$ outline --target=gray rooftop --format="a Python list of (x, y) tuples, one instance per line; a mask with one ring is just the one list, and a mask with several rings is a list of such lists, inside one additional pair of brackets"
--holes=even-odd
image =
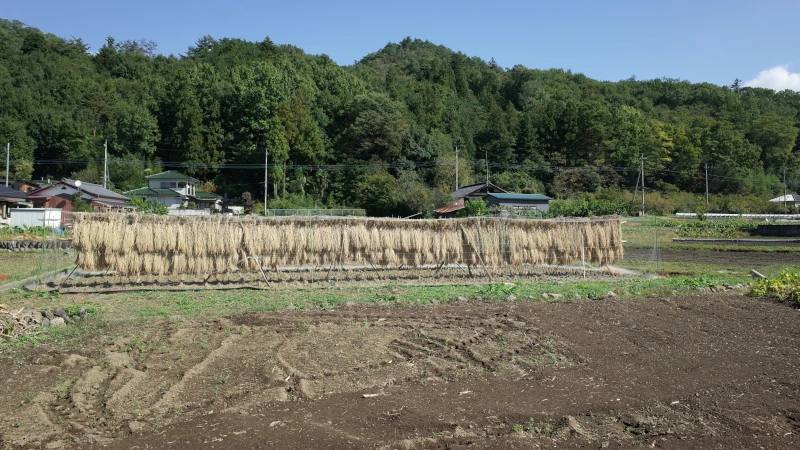
[(81, 191), (94, 196), (112, 199), (117, 199), (123, 201), (131, 200), (128, 197), (105, 188), (101, 185), (82, 181), (79, 189), (75, 184), (76, 180), (66, 178), (62, 178), (61, 182)]
[(455, 199), (458, 199), (466, 197), (486, 187), (489, 192), (507, 193), (506, 191), (491, 183), (482, 182), (466, 186), (463, 186), (453, 192), (452, 195)]
[(503, 200), (551, 200), (553, 199), (545, 195), (539, 194), (533, 194), (511, 193), (489, 193), (488, 196)]
[(796, 194), (787, 194), (786, 196), (782, 196), (771, 199), (770, 202), (800, 202), (800, 195)]
[(4, 185), (0, 185), (0, 197), (20, 198), (24, 199), (28, 196), (26, 193), (18, 190), (7, 187), (3, 184)]

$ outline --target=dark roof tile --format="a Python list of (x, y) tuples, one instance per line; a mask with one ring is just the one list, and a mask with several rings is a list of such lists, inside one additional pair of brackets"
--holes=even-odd
[(100, 197), (125, 201), (129, 200), (129, 198), (121, 194), (115, 192), (103, 187), (102, 185), (82, 181), (79, 189), (76, 185), (76, 180), (66, 178), (62, 178), (61, 182), (90, 195)]
[(4, 197), (17, 198), (25, 199), (28, 195), (24, 192), (13, 189), (4, 185), (0, 185), (0, 197)]

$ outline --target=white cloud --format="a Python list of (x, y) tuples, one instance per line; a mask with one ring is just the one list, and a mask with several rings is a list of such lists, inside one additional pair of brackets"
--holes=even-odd
[(796, 91), (800, 91), (800, 73), (795, 73), (788, 70), (789, 65), (780, 65), (760, 72), (755, 78), (746, 82), (743, 86), (750, 87), (759, 87), (772, 89), (778, 91), (789, 89)]

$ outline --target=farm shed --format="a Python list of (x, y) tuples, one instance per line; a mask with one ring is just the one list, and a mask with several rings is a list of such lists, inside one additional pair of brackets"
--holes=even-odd
[(455, 199), (454, 203), (435, 210), (435, 213), (442, 217), (452, 217), (460, 210), (464, 208), (466, 200), (479, 199), (483, 199), (487, 194), (494, 193), (506, 193), (506, 191), (490, 182), (483, 182), (461, 187), (450, 194)]
[(16, 208), (10, 210), (10, 227), (26, 227), (43, 226), (51, 228), (60, 228), (62, 225), (62, 210), (55, 208)]
[(483, 197), (488, 206), (493, 206), (536, 211), (545, 212), (549, 210), (550, 197), (540, 194), (499, 193), (490, 193)]

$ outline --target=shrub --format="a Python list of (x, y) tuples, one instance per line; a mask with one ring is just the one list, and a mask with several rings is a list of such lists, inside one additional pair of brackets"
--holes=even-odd
[(681, 222), (656, 217), (643, 222), (643, 226), (654, 227), (675, 228), (680, 226)]
[(592, 196), (587, 196), (583, 198), (568, 200), (557, 200), (551, 201), (549, 209), (548, 216), (555, 217), (584, 217), (614, 215), (626, 214), (628, 207), (628, 203), (623, 200), (615, 200), (599, 199)]
[[(306, 194), (287, 193), (285, 198), (278, 198), (270, 199), (268, 203), (269, 209), (310, 209), (318, 207), (313, 196)], [(244, 193), (242, 197), (244, 200)]]
[(732, 237), (739, 233), (754, 231), (757, 226), (755, 223), (746, 221), (738, 220), (708, 221), (698, 221), (682, 222), (678, 227), (677, 234), (682, 237), (707, 237), (711, 238), (718, 237)]
[(750, 295), (777, 298), (783, 300), (788, 300), (800, 302), (800, 272), (792, 272), (784, 270), (776, 277), (761, 280), (755, 285), (751, 289)]
[(458, 216), (463, 217), (470, 217), (483, 216), (487, 214), (487, 207), (486, 202), (481, 199), (475, 199), (471, 200), (466, 200), (464, 208), (459, 211)]
[(253, 205), (252, 209), (252, 213), (258, 215), (264, 215), (265, 211), (264, 205), (262, 202), (258, 201)]
[(75, 192), (71, 197), (71, 204), (73, 212), (91, 212), (92, 210), (90, 204), (85, 201), (82, 197), (80, 192)]
[(144, 214), (168, 215), (168, 210), (167, 206), (160, 202), (156, 200), (152, 199), (146, 199), (142, 197), (133, 197), (131, 200), (131, 204), (136, 207), (137, 212)]

